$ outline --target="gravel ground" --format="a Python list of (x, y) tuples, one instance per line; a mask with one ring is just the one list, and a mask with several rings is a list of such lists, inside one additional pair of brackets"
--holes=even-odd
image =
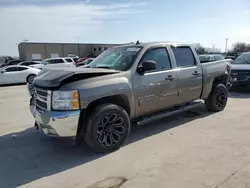
[(96, 154), (91, 152), (83, 146), (73, 147), (64, 142), (50, 139), (43, 136), (33, 128), (33, 121), (28, 108), (28, 93), (25, 86), (0, 87), (0, 106), (1, 110), (0, 133), (0, 188), (25, 187), (40, 187), (83, 188), (95, 182), (111, 176), (122, 176), (128, 179), (121, 187), (126, 188), (152, 188), (159, 187), (164, 188), (168, 187), (175, 188), (242, 188), (250, 187), (250, 115), (249, 111), (250, 101), (250, 92), (239, 93), (235, 92), (230, 94), (230, 98), (226, 109), (222, 112), (213, 114), (209, 113), (202, 107), (191, 112), (184, 113), (140, 127), (134, 127), (127, 143), (119, 151), (106, 155)]

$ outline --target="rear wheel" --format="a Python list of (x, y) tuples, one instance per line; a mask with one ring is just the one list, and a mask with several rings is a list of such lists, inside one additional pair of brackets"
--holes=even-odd
[(213, 87), (211, 92), (208, 97), (205, 101), (205, 104), (206, 108), (208, 111), (217, 112), (224, 110), (225, 107), (227, 103), (228, 97), (228, 91), (225, 85), (221, 84), (219, 84)]
[(114, 151), (118, 149), (123, 145), (127, 138), (129, 134), (130, 130), (130, 119), (127, 112), (124, 109), (117, 105), (111, 104), (103, 104), (96, 107), (93, 113), (87, 117), (86, 125), (86, 131), (84, 131), (84, 139), (87, 145), (94, 151), (103, 153), (110, 152)]

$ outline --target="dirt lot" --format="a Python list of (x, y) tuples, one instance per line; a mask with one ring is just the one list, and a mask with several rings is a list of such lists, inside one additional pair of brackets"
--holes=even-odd
[(123, 176), (129, 179), (123, 184), (123, 188), (150, 188), (157, 187), (168, 188), (223, 188), (228, 187), (237, 188), (250, 187), (250, 107), (250, 93), (232, 93), (226, 110), (220, 113), (212, 114), (206, 112), (202, 107), (192, 112), (185, 113), (137, 128), (133, 128), (131, 135), (126, 145), (118, 151), (108, 155), (103, 155), (91, 153), (84, 147), (70, 147), (64, 142), (60, 142), (43, 137), (33, 127), (33, 120), (28, 110), (28, 94), (25, 86), (0, 87), (0, 106), (1, 110), (0, 133), (0, 188), (25, 187), (66, 187), (83, 188), (97, 181), (110, 176)]

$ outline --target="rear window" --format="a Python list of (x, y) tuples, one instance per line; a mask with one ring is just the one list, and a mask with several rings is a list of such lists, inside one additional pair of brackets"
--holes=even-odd
[(172, 47), (172, 50), (174, 54), (176, 61), (177, 67), (191, 67), (196, 65), (196, 61), (193, 54), (192, 49), (191, 51), (190, 47)]
[(64, 59), (68, 62), (73, 62), (72, 59)]

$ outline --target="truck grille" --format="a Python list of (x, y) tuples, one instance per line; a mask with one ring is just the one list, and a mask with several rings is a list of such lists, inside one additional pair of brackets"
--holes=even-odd
[(50, 99), (49, 95), (49, 91), (43, 89), (37, 88), (35, 88), (35, 90), (34, 95), (35, 93), (36, 108), (41, 111), (41, 110), (45, 111), (43, 110), (49, 110)]
[(249, 79), (250, 75), (250, 71), (248, 70), (232, 70), (231, 73), (231, 77), (233, 78), (237, 78), (238, 81), (247, 81)]

